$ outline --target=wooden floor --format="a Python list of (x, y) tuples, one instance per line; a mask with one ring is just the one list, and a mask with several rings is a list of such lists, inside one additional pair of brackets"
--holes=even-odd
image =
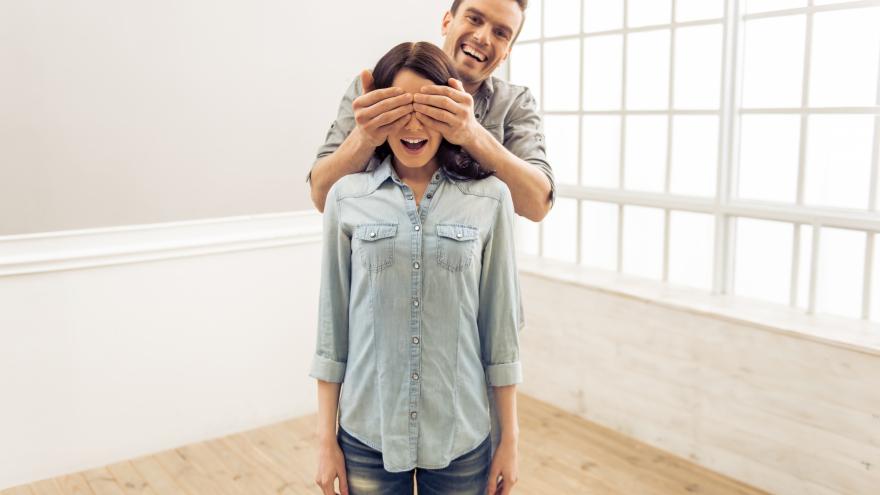
[[(98, 468), (0, 491), (0, 495), (118, 494), (210, 494), (321, 494), (313, 481), (317, 463), (315, 449), (315, 419), (313, 415), (225, 437), (186, 446)], [(527, 396), (518, 394), (520, 428), (520, 480), (513, 492), (523, 494), (553, 494), (650, 495), (683, 494), (739, 495), (766, 493), (697, 466), (686, 460), (638, 442)]]

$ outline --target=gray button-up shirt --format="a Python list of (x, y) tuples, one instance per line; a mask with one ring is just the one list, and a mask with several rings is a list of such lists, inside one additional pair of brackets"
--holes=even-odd
[[(551, 186), (551, 205), (555, 200), (556, 190), (554, 177), (546, 156), (543, 122), (537, 111), (536, 101), (527, 87), (515, 85), (492, 76), (485, 80), (473, 97), (475, 117), (495, 138), (513, 154), (525, 161), (539, 168), (549, 179)], [(340, 103), (337, 117), (328, 130), (324, 143), (317, 152), (317, 159), (323, 158), (336, 150), (355, 127), (352, 101), (364, 93), (358, 76), (350, 85)], [(378, 165), (378, 160), (372, 157), (366, 169), (371, 170)], [(485, 168), (494, 170), (493, 164), (484, 164)]]
[[(475, 448), (490, 434), (492, 387), (522, 382), (518, 337), (521, 321), (513, 232), (514, 210), (508, 187), (494, 176), (478, 181), (453, 181), (441, 170), (436, 172), (417, 207), (412, 190), (398, 178), (388, 157), (371, 171), (345, 176), (330, 189), (324, 212), (324, 236), (317, 347), (309, 375), (320, 380), (343, 383), (339, 401), (340, 425), (353, 436), (383, 454), (384, 468), (393, 473), (419, 468), (438, 469), (448, 466), (450, 461)], [(493, 434), (493, 455), (499, 438)]]

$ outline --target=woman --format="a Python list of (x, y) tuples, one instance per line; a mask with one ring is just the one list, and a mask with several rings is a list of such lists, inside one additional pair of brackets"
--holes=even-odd
[[(430, 117), (413, 112), (404, 126), (392, 132), (376, 153), (382, 164), (369, 171), (345, 176), (330, 189), (324, 212), (324, 238), (317, 346), (310, 375), (318, 380), (319, 467), (316, 482), (329, 495), (338, 476), (342, 495), (412, 493), (415, 477), (419, 495), (508, 493), (516, 480), (518, 431), (514, 385), (522, 381), (518, 342), (518, 290), (513, 241), (513, 205), (506, 185), (423, 123)], [(432, 43), (402, 43), (383, 56), (373, 71), (375, 88), (398, 87), (415, 94), (425, 85), (444, 84), (457, 75), (449, 58)], [(490, 393), (496, 402), (500, 431), (490, 432)], [(337, 405), (340, 425), (336, 432)]]

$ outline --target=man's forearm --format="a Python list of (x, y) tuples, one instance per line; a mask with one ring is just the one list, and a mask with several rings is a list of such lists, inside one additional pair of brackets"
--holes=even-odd
[(338, 405), (338, 401), (341, 387), (340, 383), (329, 382), (321, 380), (317, 380), (318, 387), (318, 404), (317, 435), (320, 443), (335, 442)]
[(516, 398), (516, 385), (508, 385), (510, 386), (493, 387), (493, 391), (498, 413), (501, 432), (501, 441), (509, 441), (517, 443), (519, 438), (519, 428), (517, 415)]
[(346, 175), (363, 171), (374, 151), (374, 147), (361, 138), (356, 127), (333, 153), (318, 160), (312, 168), (310, 184), (312, 201), (318, 211), (323, 212), (327, 195), (333, 184), (341, 178)]
[(533, 221), (538, 222), (542, 220), (550, 210), (551, 204), (550, 198), (551, 188), (550, 182), (546, 175), (537, 168), (521, 159), (509, 151), (490, 134), (484, 128), (472, 145), (465, 147), (466, 151), (478, 162), (490, 169), (494, 169), (498, 178), (505, 182), (510, 190), (514, 207), (516, 213)]

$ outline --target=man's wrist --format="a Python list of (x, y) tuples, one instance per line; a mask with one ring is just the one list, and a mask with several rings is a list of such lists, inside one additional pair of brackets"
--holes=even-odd
[[(484, 164), (484, 168), (491, 168), (483, 162), (487, 162), (486, 157), (490, 155), (495, 145), (500, 145), (490, 132), (481, 125), (478, 124), (470, 141), (461, 146), (466, 151), (479, 163)], [(497, 171), (497, 167), (501, 161), (495, 159), (491, 169)]]

